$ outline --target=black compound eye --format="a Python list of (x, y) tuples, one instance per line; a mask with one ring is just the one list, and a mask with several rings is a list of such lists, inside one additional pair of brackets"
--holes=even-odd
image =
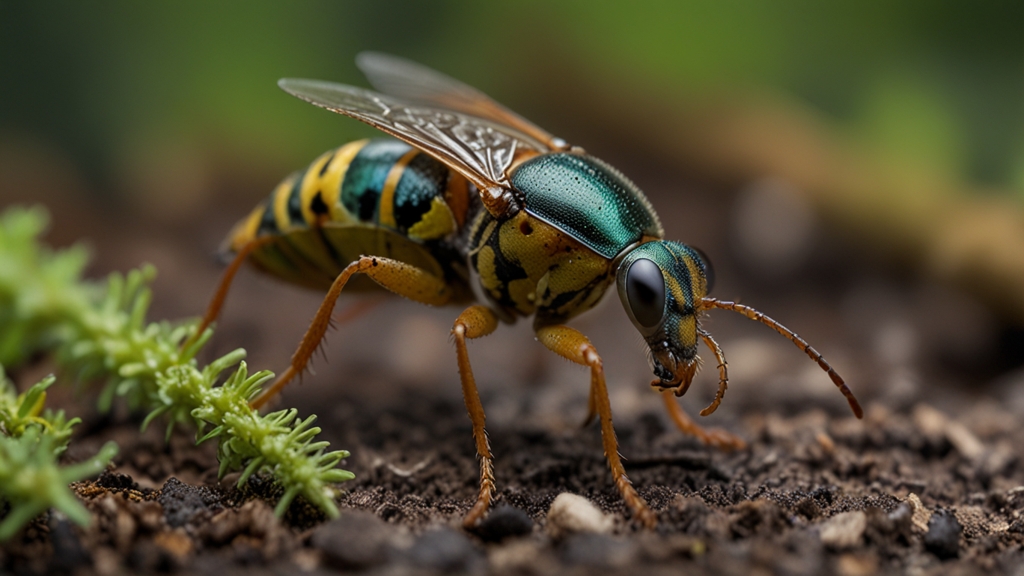
[(662, 322), (665, 306), (665, 283), (661, 270), (652, 260), (641, 258), (631, 264), (626, 276), (626, 292), (629, 305), (633, 315), (637, 322), (645, 328), (654, 328)]
[(704, 272), (707, 285), (707, 293), (711, 292), (715, 283), (715, 273), (713, 265), (710, 259), (706, 254), (706, 253), (699, 248), (693, 247), (699, 256), (703, 264)]

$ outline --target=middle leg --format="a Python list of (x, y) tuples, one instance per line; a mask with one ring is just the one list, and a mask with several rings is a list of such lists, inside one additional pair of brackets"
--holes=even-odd
[(473, 433), (480, 462), (480, 489), (476, 502), (464, 519), (463, 525), (467, 528), (475, 526), (489, 509), (495, 488), (493, 472), (493, 461), (485, 428), (485, 415), (470, 364), (466, 343), (467, 338), (473, 339), (488, 335), (496, 329), (498, 322), (494, 313), (487, 306), (475, 305), (468, 308), (457, 318), (452, 330), (456, 346), (458, 366), (465, 403), (473, 426)]

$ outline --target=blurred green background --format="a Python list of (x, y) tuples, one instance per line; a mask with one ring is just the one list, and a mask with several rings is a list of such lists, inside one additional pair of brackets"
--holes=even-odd
[[(276, 87), (279, 77), (307, 77), (365, 85), (352, 60), (361, 50), (379, 50), (414, 59), (476, 86), (536, 123), (618, 166), (647, 192), (666, 224), (667, 236), (705, 247), (719, 265), (720, 294), (760, 303), (818, 339), (838, 332), (865, 346), (881, 333), (880, 320), (905, 317), (938, 359), (955, 349), (978, 367), (1010, 333), (1004, 365), (1019, 364), (1024, 332), (1004, 329), (1024, 322), (1024, 4), (1019, 2), (695, 1), (691, 2), (174, 2), (0, 2), (0, 203), (41, 202), (54, 212), (54, 243), (89, 238), (99, 257), (94, 273), (152, 262), (159, 267), (156, 314), (174, 318), (199, 312), (220, 271), (208, 257), (230, 227), (287, 175), (331, 147), (376, 133), (367, 126), (299, 102)], [(247, 295), (244, 281), (222, 324), (239, 330), (223, 343), (259, 349), (245, 323), (260, 309), (259, 320), (280, 338), (267, 365), (282, 364), (320, 296), (297, 297), (284, 290), (271, 308), (263, 287)]]
[[(60, 245), (86, 238), (96, 253), (92, 276), (152, 261), (158, 269), (153, 317), (180, 318), (201, 312), (221, 272), (211, 255), (229, 229), (284, 178), (329, 148), (376, 133), (371, 128), (300, 102), (276, 88), (280, 77), (305, 77), (365, 85), (352, 60), (361, 50), (378, 50), (414, 59), (476, 86), (534, 122), (617, 166), (645, 190), (665, 223), (667, 236), (705, 248), (717, 265), (716, 295), (753, 304), (797, 330), (832, 361), (864, 399), (881, 398), (891, 407), (914, 402), (938, 383), (956, 380), (973, 392), (1024, 357), (1024, 2), (889, 1), (489, 2), (0, 2), (0, 208), (13, 203), (44, 203), (54, 215), (50, 241)], [(386, 316), (373, 314), (336, 333), (318, 382), (357, 378), (376, 391), (397, 389), (393, 381), (450, 381), (455, 366), (445, 340), (453, 315), (396, 302)], [(245, 346), (255, 367), (284, 367), (321, 298), (243, 271), (223, 314), (211, 354)], [(819, 372), (783, 340), (741, 318), (718, 313), (711, 325), (735, 369), (733, 402), (757, 409), (770, 373), (789, 367), (774, 393), (790, 394), (794, 407), (813, 397), (839, 413), (847, 409)], [(527, 322), (509, 336), (474, 343), (474, 359), (484, 389), (557, 382), (582, 395), (577, 376), (563, 379), (560, 365), (532, 340)], [(606, 355), (611, 389), (644, 391), (651, 374), (638, 347), (623, 344), (632, 330), (612, 296), (612, 303), (577, 323)], [(709, 400), (715, 375), (705, 374), (697, 402)], [(742, 401), (744, 384), (759, 389)]]
[[(410, 57), (459, 77), (557, 129), (559, 114), (590, 93), (549, 93), (535, 84), (537, 59), (550, 59), (540, 67), (594, 80), (590, 87), (614, 91), (636, 83), (669, 99), (684, 93), (778, 90), (827, 115), (850, 136), (897, 159), (923, 163), (971, 181), (1024, 192), (1024, 4), (1017, 2), (828, 2), (781, 0), (777, 1), (621, 2), (162, 2), (0, 2), (0, 137), (7, 147), (30, 141), (68, 159), (96, 194), (131, 194), (137, 181), (166, 171), (201, 180), (213, 159), (290, 167), (302, 165), (322, 150), (368, 131), (294, 102), (274, 86), (278, 77), (297, 76), (361, 83), (352, 59), (359, 50), (376, 49)], [(168, 171), (162, 163), (182, 166)]]

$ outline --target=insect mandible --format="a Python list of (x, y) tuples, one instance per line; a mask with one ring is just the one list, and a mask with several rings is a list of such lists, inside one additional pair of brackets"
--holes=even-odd
[(768, 326), (791, 341), (829, 374), (859, 419), (863, 412), (849, 388), (819, 353), (786, 327), (748, 306), (708, 297), (714, 277), (709, 260), (696, 248), (664, 239), (658, 216), (642, 192), (617, 170), (527, 121), (470, 86), (411, 61), (376, 53), (361, 53), (356, 62), (377, 91), (315, 80), (283, 79), (278, 83), (285, 91), (315, 105), (363, 121), (398, 139), (356, 141), (321, 155), (308, 168), (287, 178), (230, 233), (224, 249), (233, 256), (196, 334), (201, 334), (218, 315), (231, 283), (243, 261), (287, 281), (328, 291), (288, 367), (251, 405), (258, 409), (305, 369), (325, 335), (340, 292), (380, 287), (420, 303), (432, 305), (465, 304), (452, 329), (463, 394), (472, 425), (480, 468), (480, 491), (463, 524), (473, 526), (486, 514), (495, 492), (492, 457), (485, 429), (485, 417), (470, 363), (465, 341), (491, 334), (499, 323), (533, 315), (536, 338), (551, 351), (590, 369), (588, 422), (599, 416), (604, 450), (616, 487), (638, 521), (652, 527), (657, 518), (630, 483), (619, 456), (601, 357), (586, 336), (564, 323), (594, 306), (613, 283), (626, 312), (650, 348), (655, 381), (677, 426), (705, 442), (727, 450), (743, 447), (742, 439), (718, 430), (705, 431), (685, 415), (673, 396), (685, 394), (698, 368), (697, 341), (703, 341), (718, 361), (719, 387), (713, 402), (700, 413), (708, 416), (719, 406), (728, 385), (727, 364), (721, 348), (700, 325), (701, 315), (712, 309), (732, 310)]

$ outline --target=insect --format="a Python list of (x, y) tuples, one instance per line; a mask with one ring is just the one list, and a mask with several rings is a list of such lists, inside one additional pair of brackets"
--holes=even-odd
[(709, 259), (697, 249), (664, 238), (659, 218), (642, 192), (615, 168), (541, 129), (471, 87), (419, 64), (378, 53), (361, 53), (356, 62), (377, 91), (315, 80), (282, 79), (280, 88), (314, 105), (363, 121), (397, 139), (356, 141), (321, 155), (306, 170), (289, 176), (229, 234), (225, 249), (233, 256), (197, 333), (215, 320), (237, 270), (246, 259), (265, 272), (294, 283), (328, 291), (285, 372), (251, 404), (258, 409), (305, 369), (324, 336), (340, 293), (380, 287), (425, 305), (464, 304), (452, 328), (463, 395), (471, 421), (480, 467), (480, 493), (463, 523), (472, 527), (486, 514), (495, 492), (492, 456), (485, 430), (485, 417), (467, 351), (467, 341), (491, 334), (500, 323), (531, 316), (537, 339), (551, 351), (590, 369), (588, 422), (599, 417), (604, 451), (616, 486), (637, 520), (652, 527), (657, 518), (630, 483), (619, 455), (601, 357), (587, 337), (564, 323), (594, 306), (614, 283), (627, 315), (650, 347), (655, 389), (661, 392), (672, 418), (682, 430), (723, 449), (742, 448), (743, 440), (722, 431), (706, 431), (686, 416), (674, 398), (685, 394), (699, 366), (698, 341), (702, 341), (717, 359), (720, 386), (713, 401), (700, 415), (710, 415), (720, 404), (728, 385), (727, 363), (721, 348), (699, 322), (710, 309), (732, 310), (768, 326), (795, 344), (829, 374), (859, 419), (863, 413), (850, 389), (818, 352), (781, 324), (748, 306), (708, 297), (714, 277)]

